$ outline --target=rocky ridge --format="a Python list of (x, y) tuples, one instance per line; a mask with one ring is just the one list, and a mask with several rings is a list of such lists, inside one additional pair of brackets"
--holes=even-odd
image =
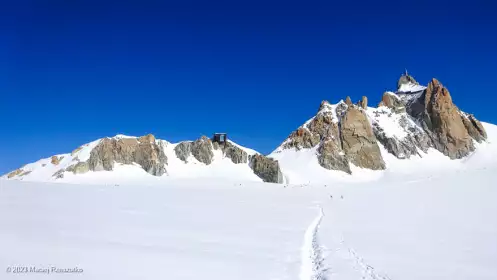
[[(487, 134), (482, 124), (474, 115), (463, 112), (455, 105), (449, 92), (438, 80), (432, 79), (427, 86), (422, 86), (411, 76), (406, 73), (399, 78), (396, 92), (385, 92), (376, 108), (368, 107), (368, 99), (365, 95), (355, 105), (349, 97), (335, 104), (331, 104), (327, 101), (322, 101), (315, 116), (291, 133), (274, 153), (279, 153), (288, 150), (312, 150), (315, 154), (319, 165), (325, 169), (342, 171), (351, 174), (353, 166), (373, 170), (382, 170), (387, 168), (382, 153), (382, 149), (400, 159), (407, 159), (413, 156), (422, 156), (432, 147), (452, 159), (464, 158), (476, 149), (476, 143), (486, 142)], [(61, 180), (68, 171), (74, 174), (82, 174), (92, 171), (114, 171), (115, 164), (136, 165), (155, 177), (168, 175), (168, 157), (176, 157), (185, 163), (192, 162), (209, 166), (216, 160), (216, 154), (228, 159), (235, 165), (246, 165), (265, 182), (282, 183), (284, 177), (278, 161), (241, 147), (230, 141), (220, 144), (205, 136), (193, 141), (185, 141), (175, 144), (160, 140), (151, 134), (140, 137), (117, 136), (110, 138), (104, 138), (79, 147), (68, 154), (52, 156), (42, 163), (40, 168), (50, 168), (52, 178)], [(4, 175), (8, 179), (22, 179), (35, 171), (28, 165)], [(169, 149), (166, 157), (166, 148), (169, 144)]]
[(474, 141), (481, 142), (486, 139), (486, 133), (480, 122), (473, 116), (461, 111), (453, 102), (449, 91), (437, 79), (432, 79), (425, 90), (412, 95), (404, 94), (399, 94), (399, 98), (405, 106), (407, 114), (421, 127), (429, 140), (426, 140), (428, 146), (436, 149), (452, 159), (458, 159), (466, 156), (475, 150)]
[(281, 146), (279, 150), (292, 149), (297, 149), (295, 150), (316, 148), (317, 155), (319, 164), (326, 169), (335, 170), (340, 170), (351, 174), (350, 164), (360, 167), (376, 170), (385, 169), (385, 164), (381, 156), (380, 150), (375, 137), (365, 109), (367, 102), (366, 96), (361, 100), (359, 105), (353, 105), (349, 97), (347, 97), (345, 102), (341, 100), (337, 105), (332, 105), (327, 101), (322, 102), (316, 116), (309, 120), (290, 135)]
[(292, 133), (288, 137), (275, 152), (281, 152), (288, 149), (315, 149), (318, 162), (323, 168), (351, 173), (351, 163), (355, 166), (375, 170), (386, 169), (380, 150), (380, 145), (387, 151), (400, 159), (407, 159), (414, 155), (421, 156), (430, 148), (434, 148), (452, 159), (458, 159), (466, 156), (476, 149), (473, 141), (480, 142), (485, 141), (487, 136), (482, 124), (473, 115), (462, 112), (453, 102), (450, 93), (438, 80), (434, 79), (426, 87), (421, 85), (411, 76), (407, 74), (402, 75), (397, 84), (397, 92), (385, 92), (377, 108), (367, 107), (368, 98), (364, 97), (354, 105), (349, 97), (332, 106), (327, 100), (322, 102), (316, 115)]
[(198, 161), (207, 165), (212, 163), (214, 156), (213, 150), (218, 150), (222, 152), (223, 157), (229, 158), (233, 164), (248, 164), (255, 174), (265, 182), (278, 183), (283, 183), (283, 177), (278, 162), (265, 156), (258, 154), (252, 154), (250, 155), (244, 150), (235, 144), (229, 141), (222, 144), (212, 141), (209, 137), (203, 136), (196, 141), (186, 141), (178, 143), (175, 147), (174, 150), (177, 157), (186, 163), (193, 158)]
[[(138, 166), (153, 176), (167, 176), (168, 161), (168, 157), (175, 156), (180, 160), (186, 163), (194, 160), (194, 164), (211, 165), (216, 159), (213, 151), (221, 151), (223, 158), (227, 158), (234, 164), (241, 165), (245, 164), (256, 175), (265, 182), (280, 183), (284, 182), (278, 162), (265, 156), (258, 154), (254, 151), (242, 147), (230, 141), (220, 144), (205, 136), (193, 141), (184, 141), (177, 144), (173, 144), (157, 139), (151, 134), (140, 137), (132, 137), (120, 135), (109, 138), (103, 138), (75, 149), (71, 154), (53, 156), (47, 159), (40, 160), (40, 164), (29, 164), (5, 175), (6, 179), (23, 179), (35, 169), (53, 170), (50, 177), (55, 180), (64, 178), (68, 173), (77, 174), (84, 174), (90, 171), (113, 171), (116, 164), (125, 165), (134, 165)], [(166, 148), (173, 149), (166, 157)]]

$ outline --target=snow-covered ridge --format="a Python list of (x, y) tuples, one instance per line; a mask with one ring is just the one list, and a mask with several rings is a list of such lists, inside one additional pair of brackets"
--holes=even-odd
[[(142, 180), (151, 174), (157, 177), (149, 180), (161, 180), (165, 178), (222, 178), (230, 180), (240, 180), (261, 181), (259, 177), (271, 168), (274, 180), (269, 182), (281, 182), (279, 178), (283, 177), (285, 183), (304, 183), (312, 181), (351, 181), (358, 182), (375, 180), (392, 171), (403, 172), (397, 166), (408, 166), (409, 170), (416, 170), (408, 164), (409, 161), (439, 169), (443, 166), (458, 166), (460, 162), (468, 163), (470, 158), (495, 141), (497, 137), (490, 131), (487, 138), (484, 131), (496, 129), (492, 124), (481, 124), (474, 116), (456, 109), (455, 115), (462, 117), (459, 127), (467, 130), (471, 137), (465, 146), (452, 151), (450, 145), (441, 142), (448, 135), (436, 135), (424, 122), (427, 113), (423, 109), (426, 90), (449, 92), (434, 78), (429, 87), (421, 86), (410, 76), (402, 76), (396, 93), (389, 91), (385, 92), (378, 107), (370, 107), (365, 96), (355, 105), (349, 97), (334, 104), (323, 101), (315, 115), (307, 120), (287, 137), (269, 156), (265, 157), (256, 151), (242, 146), (228, 139), (227, 146), (214, 145), (207, 136), (197, 140), (172, 143), (150, 135), (139, 137), (119, 134), (112, 137), (103, 138), (81, 146), (70, 153), (55, 155), (24, 166), (2, 177), (3, 178), (36, 181), (64, 181), (68, 182), (93, 181), (115, 181), (124, 178)], [(104, 150), (95, 152), (101, 157), (89, 163), (92, 152), (104, 140), (111, 143)], [(109, 160), (105, 163), (109, 148), (114, 149), (110, 153), (123, 153), (114, 157), (115, 169), (109, 168)], [(266, 158), (257, 166), (261, 169), (256, 177), (249, 159)], [(88, 165), (74, 171), (74, 165), (88, 161)], [(138, 144), (147, 146), (138, 153), (134, 150)], [(431, 92), (429, 96), (435, 96), (439, 92)], [(413, 107), (420, 111), (412, 114)], [(434, 167), (430, 162), (438, 162)]]
[[(288, 182), (300, 182), (321, 180), (342, 181), (354, 181), (358, 182), (371, 180), (382, 177), (384, 173), (397, 170), (396, 166), (406, 166), (408, 161), (431, 167), (435, 170), (444, 169), (444, 166), (460, 167), (460, 164), (473, 155), (481, 152), (482, 147), (497, 140), (490, 132), (487, 139), (484, 130), (496, 130), (492, 124), (482, 124), (472, 116), (456, 109), (464, 120), (464, 125), (463, 129), (467, 130), (472, 140), (466, 147), (461, 146), (455, 151), (448, 151), (447, 143), (436, 142), (444, 136), (438, 136), (423, 122), (422, 114), (427, 112), (413, 112), (412, 105), (418, 110), (423, 110), (419, 107), (424, 105), (424, 92), (429, 88), (419, 84), (410, 76), (403, 76), (399, 82), (399, 86), (397, 92), (388, 91), (384, 93), (381, 103), (376, 107), (367, 106), (367, 100), (364, 96), (355, 106), (348, 97), (346, 102), (341, 101), (335, 104), (323, 101), (316, 115), (308, 120), (296, 130), (290, 134), (286, 140), (269, 155), (279, 161)], [(342, 152), (337, 153), (332, 150), (340, 149), (339, 141), (332, 147), (324, 143), (339, 136), (343, 144), (343, 140), (341, 118), (350, 106), (365, 114), (381, 150), (381, 156), (387, 165), (385, 170), (374, 171), (359, 168), (349, 161), (351, 174), (345, 174), (341, 171), (349, 172), (346, 166), (329, 164), (326, 160), (341, 161), (340, 157), (348, 156)], [(433, 78), (431, 90), (433, 95), (439, 93), (434, 91), (443, 89), (448, 92), (437, 80)], [(362, 125), (357, 121), (352, 125), (357, 128)], [(409, 170), (417, 170), (409, 165)], [(331, 134), (329, 130), (338, 131)], [(472, 145), (477, 149), (473, 152)], [(459, 150), (462, 156), (457, 155)], [(341, 112), (336, 112), (339, 107)], [(460, 121), (457, 125), (461, 126)]]
[[(120, 134), (111, 137), (105, 137), (80, 146), (70, 153), (59, 154), (27, 164), (16, 170), (3, 175), (1, 179), (12, 179), (28, 181), (59, 182), (82, 183), (115, 182), (142, 180), (146, 181), (148, 180), (155, 181), (159, 179), (178, 178), (203, 178), (236, 179), (247, 181), (255, 181), (260, 182), (262, 179), (255, 175), (248, 164), (236, 164), (221, 151), (212, 148), (213, 157), (211, 164), (206, 164), (197, 160), (194, 156), (190, 155), (186, 161), (179, 159), (175, 149), (179, 144), (192, 141), (183, 141), (176, 143), (171, 143), (165, 140), (155, 139), (155, 143), (163, 147), (164, 153), (167, 158), (166, 174), (157, 178), (147, 173), (137, 164), (128, 165), (115, 163), (113, 171), (90, 171), (84, 174), (73, 174), (72, 170), (75, 165), (88, 161), (93, 150), (105, 139), (113, 139), (117, 140), (126, 139), (139, 139), (139, 137)], [(254, 150), (244, 147), (228, 139), (228, 143), (243, 151), (249, 156), (253, 156), (260, 153)]]
[(403, 84), (401, 85), (397, 91), (399, 92), (397, 93), (416, 93), (422, 91), (426, 89), (426, 86), (421, 85), (410, 82), (409, 83)]

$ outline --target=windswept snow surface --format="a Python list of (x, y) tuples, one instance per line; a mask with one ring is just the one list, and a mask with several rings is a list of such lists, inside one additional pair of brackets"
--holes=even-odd
[[(159, 182), (165, 183), (178, 178), (187, 179), (204, 178), (208, 179), (229, 180), (233, 178), (247, 181), (262, 182), (262, 179), (255, 175), (248, 163), (242, 164), (234, 164), (231, 159), (226, 157), (220, 149), (212, 151), (214, 155), (212, 164), (207, 165), (199, 161), (191, 154), (186, 163), (177, 157), (174, 149), (179, 143), (172, 144), (164, 140), (156, 140), (157, 143), (163, 145), (165, 154), (167, 157), (166, 174), (160, 177), (154, 176), (144, 171), (142, 167), (137, 164), (127, 165), (115, 163), (113, 171), (90, 171), (86, 173), (76, 175), (68, 171), (64, 172), (64, 178), (57, 178), (53, 175), (58, 171), (66, 168), (77, 163), (87, 161), (90, 157), (91, 151), (97, 146), (101, 139), (83, 145), (72, 153), (56, 155), (61, 159), (59, 164), (55, 165), (51, 163), (51, 157), (42, 159), (34, 163), (28, 164), (22, 167), (23, 172), (29, 172), (27, 175), (19, 176), (12, 178), (17, 180), (41, 182), (73, 183), (86, 184), (119, 184), (124, 183), (155, 184)], [(250, 149), (229, 141), (230, 143), (246, 152), (249, 155), (259, 154), (254, 150)], [(111, 137), (116, 139), (129, 138), (135, 138), (137, 137), (122, 135)], [(7, 173), (2, 177), (7, 179)]]
[(0, 279), (50, 279), (51, 275), (18, 275), (6, 272), (7, 267), (24, 266), (70, 268), (77, 267), (85, 270), (81, 275), (72, 274), (60, 275), (61, 279), (274, 279), (299, 279), (302, 241), (309, 223), (316, 215), (314, 194), (303, 188), (284, 188), (280, 185), (257, 183), (229, 183), (216, 181), (194, 180), (151, 186), (135, 185), (107, 186), (40, 183), (0, 180), (0, 187)]
[(402, 84), (398, 90), (398, 92), (405, 93), (413, 93), (422, 91), (426, 89), (426, 87), (421, 85), (416, 84), (409, 82), (410, 83)]
[[(400, 160), (382, 150), (388, 169), (382, 172), (353, 169), (353, 176), (319, 167), (314, 149), (297, 151), (287, 150), (277, 153), (288, 184), (268, 184), (254, 181), (241, 169), (222, 179), (211, 177), (186, 174), (191, 166), (184, 167), (184, 178), (152, 177), (136, 166), (117, 165), (114, 172), (95, 172), (64, 178), (75, 184), (19, 181), (0, 179), (0, 269), (0, 279), (110, 279), (243, 279), (348, 280), (367, 279), (436, 280), (497, 279), (497, 185), (497, 127), (484, 123), (490, 141), (478, 145), (475, 153), (461, 160), (451, 160), (434, 150), (408, 160)], [(60, 269), (80, 268), (83, 273), (51, 275), (52, 267)], [(13, 273), (16, 267), (28, 267), (28, 273)], [(30, 268), (49, 270), (49, 274), (29, 272)], [(226, 158), (216, 158), (220, 172), (227, 167), (221, 166)], [(205, 166), (192, 161), (187, 164), (198, 165), (198, 174)], [(171, 151), (173, 143), (166, 148)], [(83, 155), (85, 148), (78, 152)]]
[(4, 270), (1, 279), (49, 279), (50, 275), (6, 273), (7, 268), (15, 266), (73, 268), (83, 269), (83, 273), (59, 275), (63, 279), (339, 279), (347, 280), (366, 279), (400, 279), (405, 280), (434, 279), (497, 279), (497, 220), (494, 216), (497, 211), (496, 166), (406, 180), (394, 176), (363, 184), (348, 184), (296, 186), (240, 182), (222, 182), (214, 180), (181, 180), (153, 185), (74, 185), (0, 180), (0, 267)]

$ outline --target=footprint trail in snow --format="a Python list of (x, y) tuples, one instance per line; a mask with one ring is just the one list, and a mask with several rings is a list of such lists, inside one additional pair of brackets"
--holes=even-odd
[(327, 270), (324, 264), (324, 259), (322, 253), (322, 248), (318, 241), (318, 230), (321, 222), (324, 215), (323, 209), (319, 206), (319, 213), (309, 226), (305, 232), (303, 245), (301, 251), (301, 259), (300, 280), (326, 280), (326, 276), (325, 274)]

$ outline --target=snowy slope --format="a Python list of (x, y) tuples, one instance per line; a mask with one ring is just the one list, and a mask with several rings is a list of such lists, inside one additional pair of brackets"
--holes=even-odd
[[(80, 147), (76, 149), (72, 153), (60, 154), (56, 155), (59, 159), (62, 158), (59, 163), (60, 164), (55, 165), (51, 163), (51, 158), (45, 158), (33, 163), (28, 164), (22, 167), (23, 172), (30, 172), (26, 175), (22, 176), (24, 180), (33, 181), (48, 181), (53, 180), (52, 175), (60, 169), (64, 169), (73, 164), (77, 163), (77, 158), (81, 161), (85, 161), (89, 159), (91, 152), (95, 146), (97, 146), (100, 141), (101, 140), (98, 140), (85, 144)], [(7, 178), (7, 174), (6, 174), (0, 178)], [(120, 137), (122, 135), (117, 135)]]
[[(321, 107), (317, 114), (313, 117), (309, 119), (302, 125), (299, 128), (306, 130), (309, 130), (307, 126), (317, 117), (321, 115), (328, 115), (333, 119), (331, 120), (333, 123), (337, 123), (340, 121), (340, 117), (337, 113), (337, 108), (341, 105), (345, 104), (344, 100), (340, 100), (339, 102), (335, 104), (331, 104), (327, 102), (322, 103)], [(288, 138), (275, 149), (270, 155), (270, 156), (276, 158), (274, 159), (278, 159), (277, 153), (287, 150), (284, 147), (287, 142), (291, 140)]]
[[(177, 158), (174, 149), (177, 144), (171, 144), (166, 147), (166, 155), (168, 158), (168, 163), (167, 170), (169, 177), (176, 178), (216, 178), (227, 179), (236, 178), (242, 180), (261, 182), (262, 180), (256, 176), (247, 164), (235, 164), (228, 158), (224, 156), (221, 150), (213, 150), (214, 156), (213, 162), (211, 164), (207, 165), (198, 161), (192, 155), (188, 158), (186, 163)], [(245, 151), (249, 155), (257, 154), (256, 151), (243, 147), (231, 141), (230, 142)]]
[(426, 89), (426, 87), (421, 85), (410, 82), (408, 83), (402, 84), (397, 91), (399, 93), (414, 93), (422, 91)]
[[(287, 183), (300, 184), (325, 183), (330, 184), (334, 182), (359, 183), (378, 180), (383, 177), (421, 176), (470, 169), (477, 169), (491, 165), (497, 165), (497, 126), (487, 123), (483, 123), (488, 135), (488, 141), (480, 144), (475, 143), (477, 148), (475, 152), (468, 157), (458, 160), (452, 160), (435, 149), (430, 149), (427, 154), (419, 150), (420, 156), (413, 156), (409, 159), (399, 159), (386, 151), (381, 144), (379, 146), (388, 169), (381, 171), (375, 171), (352, 166), (352, 174), (350, 175), (340, 171), (328, 170), (320, 166), (318, 161), (316, 148), (310, 149), (303, 149), (298, 151), (294, 149), (284, 149), (280, 146), (273, 152), (269, 156), (278, 160)], [(398, 124), (398, 118), (401, 114), (388, 117), (388, 114), (381, 114), (375, 119), (373, 112), (380, 110), (384, 110), (389, 111), (390, 109), (382, 107), (383, 108), (368, 108), (367, 112), (371, 122), (380, 122), (380, 125), (390, 137), (397, 137), (399, 140), (406, 136), (405, 131)], [(411, 126), (417, 126), (412, 120)]]
[[(160, 181), (168, 181), (175, 178), (180, 178), (191, 179), (198, 178), (239, 179), (247, 181), (252, 181), (261, 182), (262, 180), (252, 172), (248, 164), (234, 164), (230, 159), (225, 157), (221, 150), (213, 150), (214, 155), (213, 162), (208, 165), (200, 162), (191, 155), (186, 162), (177, 158), (174, 148), (180, 143), (170, 143), (164, 140), (156, 140), (157, 143), (161, 142), (165, 149), (165, 154), (168, 159), (168, 164), (166, 167), (167, 174), (160, 177), (153, 176), (144, 171), (139, 165), (132, 165), (116, 164), (114, 170), (110, 171), (90, 171), (84, 174), (74, 174), (71, 172), (64, 172), (64, 178), (56, 178), (52, 175), (58, 171), (78, 162), (78, 160), (85, 161), (89, 159), (91, 151), (102, 140), (100, 139), (83, 145), (72, 153), (56, 155), (58, 158), (62, 158), (58, 165), (51, 164), (51, 158), (46, 158), (22, 167), (23, 173), (28, 172), (27, 174), (13, 178), (25, 181), (94, 184), (104, 183), (111, 184), (118, 184), (134, 182), (153, 183)], [(259, 154), (255, 150), (249, 149), (230, 141), (230, 143), (243, 150), (249, 155)], [(121, 135), (117, 135), (111, 138), (119, 139), (124, 138), (138, 138), (134, 136)], [(8, 174), (1, 177), (6, 179)]]
[(74, 185), (0, 180), (0, 267), (6, 270), (18, 265), (40, 268), (78, 268), (83, 270), (81, 274), (47, 275), (39, 274), (21, 275), (5, 272), (0, 279), (43, 279), (58, 276), (62, 279), (293, 279), (305, 280), (320, 279), (354, 280), (365, 279), (440, 280), (497, 279), (497, 220), (492, 213), (497, 213), (496, 165), (485, 165), (486, 159), (477, 154), (469, 160), (460, 164), (467, 167), (469, 162), (487, 167), (480, 169), (464, 169), (437, 174), (418, 173), (413, 177), (383, 176), (376, 181), (362, 184), (312, 184), (307, 186), (248, 183), (240, 181), (225, 182), (213, 179), (172, 180), (146, 184), (132, 183), (118, 186)]

